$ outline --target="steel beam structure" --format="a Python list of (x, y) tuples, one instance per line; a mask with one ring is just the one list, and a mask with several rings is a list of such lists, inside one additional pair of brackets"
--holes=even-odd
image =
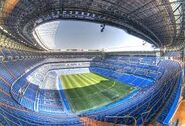
[(121, 28), (125, 30), (130, 34), (134, 35), (143, 39), (153, 44), (157, 47), (181, 48), (185, 44), (185, 40), (181, 39), (185, 36), (184, 30), (185, 14), (185, 0), (121, 0), (0, 0), (0, 27), (6, 32), (20, 43), (26, 43), (35, 48), (39, 49), (43, 49), (37, 42), (32, 33), (35, 27), (43, 23), (54, 20), (58, 19), (69, 20), (77, 20), (94, 22), (101, 23), (114, 26)]

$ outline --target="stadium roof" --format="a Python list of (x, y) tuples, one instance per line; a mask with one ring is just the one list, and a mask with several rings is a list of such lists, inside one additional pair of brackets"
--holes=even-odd
[[(153, 44), (157, 47), (171, 47), (182, 48), (185, 44), (185, 32), (184, 34), (185, 26), (185, 0), (23, 0), (0, 0), (0, 30), (1, 34), (5, 34), (9, 37), (21, 43), (23, 43), (38, 49), (44, 49), (38, 43), (33, 35), (33, 31), (35, 27), (41, 24), (49, 21), (58, 19), (69, 20), (78, 20), (94, 22), (115, 26), (124, 29), (129, 33), (136, 36), (141, 38)], [(2, 40), (6, 42), (6, 39)]]

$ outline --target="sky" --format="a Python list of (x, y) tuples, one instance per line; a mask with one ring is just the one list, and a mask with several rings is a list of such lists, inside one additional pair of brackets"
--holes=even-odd
[[(108, 50), (124, 50), (129, 51), (131, 50), (136, 51), (134, 50), (144, 51), (153, 50), (153, 48), (151, 44), (147, 43), (141, 39), (138, 38), (131, 35), (130, 35), (123, 30), (115, 27), (109, 26), (106, 25), (104, 30), (105, 31), (101, 32), (101, 28), (100, 26), (101, 24), (94, 23), (81, 21), (71, 21), (57, 20), (59, 21), (55, 21), (47, 23), (41, 25), (36, 28), (36, 31), (39, 36), (40, 40), (48, 47), (51, 49), (103, 49), (101, 48)], [(147, 44), (142, 44), (145, 43)]]

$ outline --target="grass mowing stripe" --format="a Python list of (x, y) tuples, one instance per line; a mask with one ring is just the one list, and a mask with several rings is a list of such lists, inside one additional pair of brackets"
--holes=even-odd
[[(75, 77), (76, 80), (78, 83), (83, 84), (83, 87), (89, 86), (86, 83), (86, 82), (81, 79), (78, 75), (74, 75), (73, 77)], [(82, 93), (81, 96), (85, 96), (87, 92), (85, 90), (82, 90), (83, 88), (79, 88), (80, 91), (80, 93)], [(81, 90), (82, 90), (82, 91)]]
[[(80, 95), (76, 90), (64, 90), (68, 93), (66, 94), (71, 94), (69, 95), (68, 95), (69, 101), (70, 99), (70, 104), (73, 105), (71, 107), (73, 112), (77, 110), (78, 110), (78, 105), (75, 104), (75, 102), (71, 102), (71, 101), (75, 101), (73, 99), (74, 96), (76, 100), (78, 97), (79, 99)], [(73, 79), (72, 81), (72, 76), (67, 76), (68, 79), (67, 80), (68, 83), (66, 84), (72, 85), (69, 87), (73, 87), (74, 83)], [(80, 104), (83, 106), (86, 106), (82, 104)], [(70, 91), (70, 93), (67, 92)], [(72, 94), (72, 98), (71, 96)]]
[[(92, 99), (92, 95), (94, 94), (92, 94), (94, 90), (93, 86), (94, 88), (94, 85), (90, 85), (85, 87), (86, 88), (85, 92), (86, 90), (86, 94), (84, 96), (83, 94), (81, 98), (84, 98), (90, 100)], [(81, 82), (89, 83), (88, 82), (88, 80), (85, 80), (82, 76), (78, 75), (76, 75)], [(87, 106), (86, 107), (94, 106), (94, 103), (93, 105), (94, 102), (87, 102)], [(101, 100), (97, 98), (101, 97), (103, 96), (97, 96), (96, 99), (93, 100), (96, 100), (95, 103), (98, 99), (99, 102)], [(91, 92), (92, 93), (89, 92), (90, 90)], [(94, 97), (95, 96), (93, 96), (93, 97)]]
[[(124, 91), (123, 90), (119, 91), (117, 90), (119, 89), (121, 89), (119, 88), (118, 89), (116, 88), (114, 87), (118, 85), (119, 86), (119, 85), (122, 86), (124, 85), (117, 82), (112, 81), (114, 80), (109, 80), (111, 81), (103, 82), (102, 83), (100, 86), (102, 87), (102, 90), (99, 92), (101, 93), (107, 97), (110, 99), (111, 99), (111, 100), (115, 98), (111, 97), (108, 97), (109, 96), (113, 96), (110, 94), (113, 94), (118, 98), (116, 99), (121, 98), (120, 92)], [(90, 77), (91, 76), (84, 75), (89, 79), (95, 79)], [(114, 83), (118, 83), (116, 85), (112, 84)], [(93, 76), (96, 77), (97, 77), (97, 75)], [(122, 90), (123, 89), (125, 88), (121, 88)]]
[[(82, 75), (87, 78), (93, 82), (97, 82), (100, 83), (102, 81), (104, 81), (96, 77), (91, 74), (92, 75), (84, 75), (86, 74)], [(105, 79), (104, 78), (104, 80), (105, 80)]]
[[(69, 100), (72, 101), (73, 107), (74, 105), (75, 110), (79, 110), (79, 107), (76, 101), (76, 100), (79, 101), (77, 100), (81, 101), (81, 99), (82, 101), (81, 96), (85, 95), (85, 91), (81, 90), (81, 88), (76, 88), (76, 90), (69, 90), (71, 95), (71, 91), (76, 93), (75, 94), (75, 96), (73, 93), (73, 97)], [(70, 81), (69, 83), (72, 85), (76, 85), (74, 84), (80, 85), (80, 83), (78, 83), (75, 79), (78, 79), (76, 78), (74, 79), (74, 77), (76, 76), (73, 75), (68, 77)], [(81, 104), (81, 105), (83, 108), (87, 106), (86, 105), (83, 101)], [(85, 100), (89, 100), (87, 99), (82, 99)], [(81, 91), (78, 91), (79, 90)]]
[[(104, 83), (104, 80), (103, 82), (99, 80), (98, 79), (98, 84), (94, 86), (96, 89), (94, 94), (92, 95), (95, 95), (97, 100), (98, 100), (98, 99), (102, 101), (103, 102), (99, 104), (99, 105), (103, 104), (102, 105), (108, 102), (111, 102), (110, 98), (106, 95), (105, 96), (102, 92), (106, 89), (103, 87), (102, 88), (102, 83)], [(90, 76), (89, 76), (85, 78), (90, 79), (92, 80), (92, 77)], [(100, 96), (102, 97), (99, 97)], [(103, 97), (105, 98), (102, 98)], [(97, 104), (96, 105), (97, 107)]]
[[(91, 83), (98, 83), (102, 80), (99, 79), (93, 80), (90, 79), (88, 80), (93, 82)], [(87, 74), (89, 75), (85, 74), (80, 75), (86, 78), (87, 76), (92, 78), (92, 74)]]
[[(69, 94), (68, 97), (70, 101), (73, 101), (72, 97), (75, 97), (73, 96), (78, 97), (79, 97), (79, 94), (74, 90), (70, 90), (70, 96)], [(67, 76), (67, 81), (68, 83), (67, 84), (72, 86), (69, 87), (73, 87), (73, 82), (71, 81), (70, 76)], [(70, 102), (73, 113), (77, 108), (77, 106), (72, 102)], [(65, 90), (67, 93), (68, 94), (68, 90), (69, 89)]]
[[(92, 80), (93, 80), (93, 81), (97, 79), (98, 78), (94, 78), (90, 76), (84, 75), (87, 79)], [(102, 81), (100, 82), (98, 83), (100, 83), (104, 84), (103, 83)], [(104, 88), (103, 86), (101, 90), (105, 88), (105, 86)], [(101, 84), (101, 86), (102, 86), (102, 85)], [(107, 89), (107, 86), (106, 87)]]
[[(97, 96), (101, 94), (98, 94), (95, 92), (93, 94), (92, 93), (89, 93), (89, 90), (91, 91), (95, 91), (96, 90), (97, 91), (97, 90), (101, 90), (97, 88), (95, 89), (96, 85), (90, 85), (90, 86), (86, 86), (86, 88), (87, 90), (86, 90), (86, 95), (83, 96), (86, 97), (89, 99), (89, 98), (92, 98), (92, 95), (97, 95), (96, 99), (97, 98), (97, 101), (98, 99), (101, 100), (101, 101), (104, 100), (106, 97), (103, 98), (103, 99), (99, 99), (99, 97), (103, 97), (103, 96)], [(82, 81), (87, 83), (90, 83), (88, 79), (84, 78), (82, 76), (79, 75), (77, 75), (79, 78), (78, 79), (80, 79)], [(87, 89), (87, 88), (89, 88)], [(88, 90), (88, 89), (90, 89)], [(84, 80), (83, 79), (84, 79)], [(96, 94), (95, 94), (96, 93)]]
[[(107, 100), (112, 100), (112, 97), (109, 96), (112, 96), (113, 94), (117, 97), (120, 95), (115, 91), (110, 89), (114, 87), (114, 84), (113, 83), (115, 82), (111, 81), (112, 82), (108, 81), (104, 81), (94, 86), (97, 88), (97, 93), (102, 96), (105, 97), (106, 97)], [(90, 76), (83, 75), (86, 76), (87, 79), (94, 79), (90, 77), (92, 76)], [(109, 86), (107, 86), (109, 82), (110, 83), (112, 84)], [(105, 86), (104, 84), (105, 82)]]
[[(96, 83), (98, 84), (93, 84), (93, 86), (89, 86), (90, 88), (88, 91), (89, 96), (92, 100), (93, 98), (93, 96), (96, 95), (96, 99), (94, 100), (98, 101), (96, 100), (100, 101), (104, 101), (108, 100), (106, 96), (105, 96), (100, 93), (102, 89), (99, 88), (95, 85), (98, 85), (100, 82), (100, 80), (93, 80), (89, 78), (86, 77), (85, 74), (80, 75), (78, 76), (83, 79), (85, 81), (89, 83)], [(97, 102), (92, 102), (95, 103)], [(90, 75), (89, 73), (88, 75)], [(99, 99), (100, 98), (102, 99)]]
[(108, 79), (95, 75), (97, 74), (91, 73), (87, 74), (83, 74), (83, 75), (92, 77), (97, 79), (98, 80), (106, 80)]
[[(75, 107), (77, 106), (72, 98), (72, 97), (76, 97), (74, 98), (79, 97), (81, 96), (76, 92), (76, 90), (69, 90), (73, 87), (72, 84), (74, 82), (70, 82), (72, 81), (68, 78), (71, 76), (67, 75), (64, 75), (66, 76), (62, 76), (62, 80), (64, 80), (64, 84), (66, 87), (66, 85), (70, 88), (65, 90), (64, 90), (67, 97), (70, 102), (69, 101), (72, 110), (73, 112), (77, 111), (75, 110), (79, 108)], [(68, 92), (70, 91), (70, 93)]]
[(102, 80), (108, 80), (108, 79), (101, 76), (95, 73), (92, 73), (89, 75), (97, 79)]
[[(108, 99), (107, 98), (102, 96), (101, 94), (96, 94), (98, 93), (94, 91), (98, 91), (97, 90), (95, 85), (97, 84), (92, 84), (94, 85), (90, 85), (85, 87), (87, 92), (85, 96), (83, 97), (87, 97), (89, 100), (90, 101), (87, 107), (92, 107), (98, 105), (95, 103), (99, 103), (99, 104), (104, 102)], [(86, 77), (85, 79), (83, 75), (77, 75), (79, 78), (80, 79), (86, 83), (92, 83), (92, 81), (86, 79)]]
[(71, 107), (73, 112), (76, 112), (92, 108), (95, 108), (100, 106), (105, 105), (121, 98), (127, 94), (131, 90), (128, 90), (132, 88), (128, 88), (129, 86), (122, 84), (118, 82), (114, 82), (113, 80), (109, 79), (94, 73), (82, 73), (84, 74), (64, 75), (66, 77), (61, 77), (62, 79), (65, 78), (64, 81), (64, 83), (68, 83), (66, 87), (67, 88), (68, 87), (69, 89), (66, 89), (66, 92), (69, 97), (66, 97), (69, 99)]
[(87, 82), (93, 82), (91, 83), (97, 84), (101, 82), (102, 81), (98, 79), (94, 79), (92, 76), (88, 75), (90, 76), (83, 74), (83, 78), (86, 78), (84, 79), (89, 81)]
[[(86, 101), (89, 99), (82, 98), (84, 99), (80, 98), (84, 95), (86, 95), (85, 89), (84, 91), (82, 88), (81, 89), (82, 83), (82, 82), (77, 79), (79, 78), (75, 76), (77, 75), (73, 75), (72, 77), (73, 79), (73, 84), (75, 80), (75, 84), (79, 86), (80, 86), (80, 89), (79, 87), (74, 90), (79, 94), (79, 97), (73, 98), (75, 99), (73, 103), (74, 104), (76, 105), (76, 110), (79, 110), (81, 106), (82, 107), (85, 108), (87, 104), (85, 102), (81, 102), (80, 106), (77, 104), (76, 103), (83, 100)], [(84, 87), (84, 84), (83, 85)]]
[[(70, 107), (74, 113), (75, 109), (76, 111), (75, 106), (71, 101), (73, 101), (71, 99), (71, 95), (69, 95), (69, 93), (65, 90), (69, 90), (67, 89), (64, 90), (64, 91), (67, 97), (70, 102), (69, 101)], [(72, 87), (68, 85), (70, 85), (70, 83), (67, 77), (67, 76), (62, 76), (62, 81), (65, 88), (67, 84), (70, 88)], [(73, 93), (71, 94), (76, 94), (77, 95), (74, 89), (73, 91), (72, 89)]]
[[(93, 86), (94, 87), (90, 86), (92, 91), (96, 90), (96, 93), (95, 91), (92, 95), (92, 93), (88, 95), (91, 97), (93, 95), (97, 95), (96, 99), (97, 97), (97, 99), (105, 101), (107, 98), (107, 96), (104, 96), (104, 95), (100, 93), (102, 89), (102, 88), (97, 87), (99, 86), (95, 86), (98, 84), (93, 85)], [(82, 78), (85, 80), (85, 81), (89, 83), (91, 82), (93, 81), (91, 81), (86, 77), (84, 77), (84, 75), (79, 76), (81, 75), (78, 76)], [(105, 98), (103, 100), (102, 98), (100, 99), (98, 98), (103, 97)]]
[(62, 81), (64, 85), (64, 87), (65, 89), (72, 88), (71, 84), (70, 86), (69, 84), (67, 76), (62, 76)]
[[(81, 83), (78, 78), (77, 78), (73, 75), (74, 76), (69, 76), (70, 82), (68, 82), (72, 84), (70, 85), (76, 85), (81, 86)], [(78, 96), (84, 95), (86, 93), (83, 93), (84, 91), (80, 92), (76, 92), (78, 93)], [(75, 89), (79, 89), (81, 88), (77, 88)], [(76, 98), (78, 97), (73, 97)], [(77, 82), (77, 80), (78, 80), (78, 81)]]
[(81, 75), (77, 75), (80, 80), (81, 81), (87, 83), (86, 86), (86, 90), (87, 88), (88, 94), (94, 93), (93, 92), (91, 87), (93, 86), (89, 85), (88, 84), (88, 83), (92, 83), (93, 82), (89, 82), (82, 77)]
[[(111, 88), (107, 86), (109, 82), (107, 80), (107, 83), (102, 82), (102, 84), (100, 85), (102, 88), (103, 89), (107, 89)], [(86, 78), (93, 80), (95, 78), (91, 78), (88, 76), (86, 76)], [(110, 85), (112, 88), (113, 83), (112, 85)]]
[[(121, 88), (115, 89), (117, 88), (111, 88), (114, 90), (118, 91), (119, 89), (123, 89), (127, 90), (127, 88), (125, 89), (126, 88)], [(121, 85), (115, 85), (118, 86), (122, 87), (122, 84), (121, 84), (118, 82), (115, 82), (120, 84)], [(126, 87), (131, 87), (128, 85), (124, 85)], [(98, 77), (98, 74), (96, 74), (94, 75)], [(107, 85), (107, 84), (106, 83), (106, 85)]]

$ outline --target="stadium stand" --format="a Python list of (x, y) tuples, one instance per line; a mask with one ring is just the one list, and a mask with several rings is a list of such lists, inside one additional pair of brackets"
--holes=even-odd
[[(0, 100), (0, 125), (7, 126), (79, 126), (85, 125), (92, 126), (144, 125), (157, 124), (169, 126), (171, 118), (175, 112), (179, 102), (182, 91), (182, 84), (184, 80), (185, 70), (184, 62), (185, 30), (185, 4), (184, 0), (91, 0), (0, 0)], [(104, 32), (105, 26), (108, 25), (123, 29), (127, 33), (143, 39), (143, 47), (148, 41), (153, 48), (158, 48), (161, 50), (150, 51), (134, 52), (113, 52), (105, 48), (99, 50), (83, 49), (68, 49), (64, 50), (60, 49), (53, 50), (43, 44), (35, 29), (39, 26), (47, 22), (57, 21), (55, 20), (85, 21), (101, 24), (100, 33)], [(128, 92), (120, 96), (108, 97), (116, 95), (119, 89), (113, 90), (115, 85), (124, 86), (128, 88)], [(88, 105), (93, 107), (79, 111), (73, 111), (77, 103), (73, 106), (71, 98), (76, 102), (83, 102), (82, 107), (86, 107)], [(99, 104), (87, 102), (92, 98), (97, 99), (103, 95), (102, 101), (108, 100), (112, 103), (103, 103)], [(73, 82), (68, 89), (61, 77), (68, 76)], [(95, 83), (92, 78), (85, 78), (82, 74), (90, 73), (96, 78), (102, 78)], [(54, 34), (50, 27), (46, 27), (42, 32), (47, 33), (46, 36)], [(85, 89), (90, 89), (103, 90), (99, 95), (95, 95), (99, 92), (83, 91)], [(77, 81), (70, 77), (73, 75), (79, 78), (81, 85), (77, 85), (73, 88)], [(67, 91), (72, 92), (75, 97), (69, 97)], [(85, 84), (84, 79), (88, 82), (92, 81), (91, 85)], [(74, 91), (79, 90), (84, 96)], [(109, 81), (111, 86), (106, 88)], [(102, 87), (102, 81), (106, 81)]]
[[(49, 77), (56, 77), (56, 73), (52, 72), (59, 70), (64, 74), (71, 74), (77, 72), (88, 72), (86, 71), (94, 72), (115, 80), (127, 82), (128, 84), (140, 87), (137, 91), (124, 98), (105, 107), (101, 107), (97, 109), (89, 110), (78, 114), (78, 116), (91, 118), (99, 121), (114, 122), (115, 120), (110, 118), (106, 118), (106, 116), (129, 116), (133, 117), (137, 120), (137, 124), (147, 122), (157, 114), (158, 116), (158, 121), (162, 123), (164, 121), (172, 107), (173, 102), (179, 89), (180, 84), (179, 79), (181, 79), (180, 72), (180, 68), (177, 63), (170, 61), (162, 61), (155, 65), (148, 65), (148, 60), (144, 64), (137, 61), (127, 63), (125, 55), (124, 57), (119, 56), (119, 61), (116, 56), (107, 58), (103, 60), (101, 59), (82, 62), (77, 58), (70, 58), (68, 56), (51, 62), (51, 59), (42, 60), (40, 59), (36, 60), (29, 59), (31, 60), (11, 61), (1, 63), (1, 70), (3, 70), (0, 74), (2, 74), (0, 80), (2, 82), (1, 87), (2, 106), (1, 107), (1, 118), (4, 124), (16, 124), (21, 125), (32, 124), (39, 125), (41, 121), (44, 124), (62, 124), (66, 123), (68, 125), (81, 125), (80, 118), (69, 112), (64, 111), (65, 105), (63, 98), (61, 98), (60, 90), (42, 89), (43, 86), (48, 79), (43, 79), (44, 75), (48, 75), (45, 73), (52, 73)], [(128, 119), (116, 122), (118, 123), (127, 124), (132, 124), (134, 119), (128, 118)], [(49, 112), (50, 116), (45, 120), (45, 116), (41, 117), (43, 111), (45, 113)], [(37, 80), (37, 84), (33, 84), (31, 79), (27, 76), (33, 77)], [(66, 117), (64, 122), (59, 119), (59, 116)], [(53, 116), (52, 112), (59, 113)], [(110, 62), (114, 59), (116, 63)], [(70, 63), (72, 59), (74, 63)], [(161, 110), (161, 114), (157, 113)], [(51, 118), (55, 118), (55, 120), (51, 120)], [(37, 75), (33, 74), (37, 72)], [(49, 82), (53, 82), (50, 79)], [(19, 117), (15, 115), (20, 115)]]

